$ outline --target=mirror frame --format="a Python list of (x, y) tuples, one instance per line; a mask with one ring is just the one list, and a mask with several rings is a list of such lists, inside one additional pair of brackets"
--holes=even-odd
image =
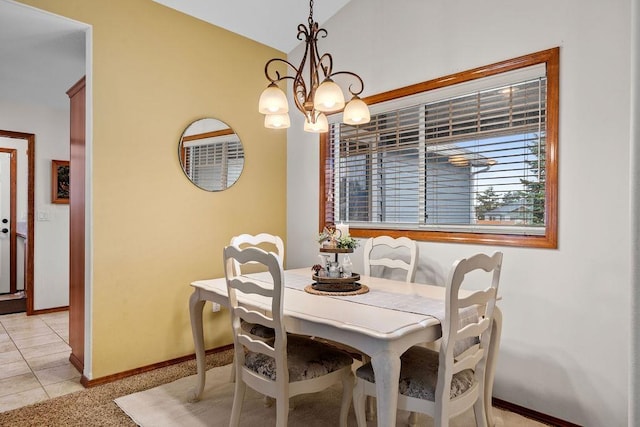
[[(244, 169), (245, 155), (243, 144), (236, 132), (224, 121), (211, 117), (204, 117), (191, 122), (183, 131), (179, 140), (178, 149), (178, 157), (183, 173), (194, 185), (203, 190), (211, 192), (223, 191), (234, 185), (239, 179)], [(198, 177), (194, 177), (188, 166), (189, 147), (201, 147), (193, 155), (203, 156), (203, 161), (208, 162), (213, 158), (214, 163), (210, 165), (206, 164), (201, 167), (208, 167), (210, 172), (213, 176), (210, 183), (198, 181)], [(196, 143), (201, 140), (211, 140), (206, 143)], [(201, 129), (193, 129), (199, 127)]]

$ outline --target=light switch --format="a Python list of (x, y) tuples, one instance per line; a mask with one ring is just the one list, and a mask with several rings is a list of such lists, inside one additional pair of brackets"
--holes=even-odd
[(49, 216), (49, 212), (45, 211), (38, 211), (37, 213), (37, 217), (38, 221), (48, 221), (50, 220)]

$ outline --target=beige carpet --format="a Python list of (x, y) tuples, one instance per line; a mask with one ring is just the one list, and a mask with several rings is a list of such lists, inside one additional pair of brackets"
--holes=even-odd
[[(182, 426), (180, 427), (214, 426), (227, 427), (232, 403), (233, 384), (229, 382), (230, 374), (230, 365), (210, 369), (207, 373), (207, 380), (203, 397), (199, 402), (193, 403), (188, 402), (188, 396), (195, 383), (195, 376), (186, 377), (168, 384), (115, 399), (116, 404), (139, 425), (143, 427)], [(342, 386), (336, 385), (326, 391), (314, 394), (293, 397), (294, 408), (289, 415), (289, 426), (320, 427), (337, 426)], [(245, 398), (240, 425), (253, 427), (275, 425), (275, 405), (265, 409), (261, 396), (248, 388)], [(540, 426), (544, 425), (511, 413), (495, 409), (496, 426)], [(450, 426), (455, 427), (466, 427), (476, 425), (471, 411), (454, 419)], [(397, 426), (405, 426), (408, 413), (399, 410)], [(432, 426), (432, 420), (425, 416), (421, 416), (419, 425)], [(355, 417), (351, 408), (348, 426), (356, 426)], [(374, 426), (374, 421), (367, 425)]]

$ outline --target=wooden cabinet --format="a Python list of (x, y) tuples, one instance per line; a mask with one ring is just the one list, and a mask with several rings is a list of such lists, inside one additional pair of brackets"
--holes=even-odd
[(66, 92), (70, 99), (70, 193), (69, 197), (70, 213), (70, 241), (69, 298), (69, 342), (71, 349), (70, 361), (82, 374), (84, 365), (85, 305), (85, 158), (86, 102), (85, 77), (84, 77)]

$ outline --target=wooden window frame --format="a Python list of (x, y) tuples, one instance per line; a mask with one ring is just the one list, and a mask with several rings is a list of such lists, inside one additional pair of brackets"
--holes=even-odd
[[(351, 226), (350, 236), (364, 238), (386, 235), (394, 237), (404, 236), (419, 241), (458, 243), (540, 248), (558, 248), (558, 156), (559, 100), (559, 47), (553, 48), (466, 71), (423, 82), (371, 96), (363, 99), (369, 105), (384, 102), (485, 77), (491, 76), (543, 63), (546, 67), (547, 89), (546, 109), (545, 208), (545, 233), (541, 235), (496, 234), (484, 233), (399, 229), (395, 228), (367, 228)], [(329, 133), (322, 133), (320, 139), (319, 230), (335, 221), (327, 209), (326, 191), (333, 176), (333, 170), (328, 166), (326, 161), (329, 151)]]

